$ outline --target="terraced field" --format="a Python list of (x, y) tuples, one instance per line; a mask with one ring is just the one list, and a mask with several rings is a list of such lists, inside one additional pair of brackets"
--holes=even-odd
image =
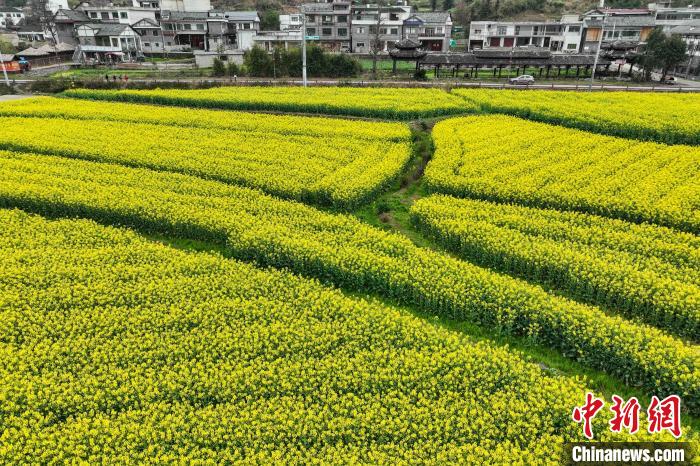
[[(407, 124), (239, 111), (252, 109), (404, 119), (450, 115), (483, 109), (483, 99), (440, 90), (232, 88), (201, 91), (70, 91), (67, 96), (0, 103), (0, 350), (6, 363), (0, 368), (0, 460), (4, 463), (84, 463), (407, 464), (560, 464), (564, 443), (586, 439), (572, 414), (590, 391), (608, 404), (593, 421), (595, 440), (675, 440), (670, 432), (649, 433), (645, 409), (652, 397), (681, 396), (682, 440), (698, 444), (700, 404), (700, 247), (697, 149), (600, 135), (503, 116), (467, 116)], [(610, 432), (611, 395), (640, 398), (640, 433)]]

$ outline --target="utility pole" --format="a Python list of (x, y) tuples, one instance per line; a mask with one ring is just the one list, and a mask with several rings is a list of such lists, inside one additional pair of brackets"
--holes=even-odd
[[(603, 39), (607, 14), (603, 11), (603, 17), (600, 34), (598, 43), (598, 47), (595, 55), (593, 67), (591, 75), (591, 80), (589, 86), (589, 92), (592, 88), (594, 79), (595, 79), (595, 75), (598, 62)], [(601, 6), (603, 3), (601, 0)]]
[(1, 57), (0, 59), (0, 65), (2, 68), (3, 73), (6, 85), (9, 87), (10, 87), (10, 83), (6, 69), (4, 62)]
[(303, 5), (301, 6), (302, 20), (302, 75), (303, 87), (307, 87), (307, 70), (306, 47), (306, 16)]
[(686, 67), (686, 78), (690, 78), (690, 67), (697, 49), (698, 45), (693, 43), (688, 45), (689, 58)]

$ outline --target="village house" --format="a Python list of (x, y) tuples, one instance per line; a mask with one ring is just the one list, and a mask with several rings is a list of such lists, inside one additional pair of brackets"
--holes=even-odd
[(379, 43), (377, 48), (381, 52), (387, 52), (394, 44), (402, 39), (403, 23), (411, 14), (412, 8), (407, 5), (382, 6), (366, 4), (368, 5), (353, 5), (352, 10), (352, 52), (365, 54), (373, 52), (373, 42), (378, 39)]
[(81, 62), (93, 60), (100, 62), (120, 61), (127, 60), (131, 61), (142, 55), (141, 41), (139, 36), (130, 25), (116, 23), (89, 23), (77, 26), (76, 30), (79, 42), (74, 59)]
[(408, 18), (403, 21), (403, 38), (408, 39), (420, 43), (422, 48), (429, 51), (440, 52), (445, 52), (449, 51), (451, 38), (452, 24), (451, 16), (449, 12), (421, 12), (414, 13)]
[(306, 17), (306, 30), (305, 32), (307, 40), (317, 44), (331, 51), (347, 52), (351, 51), (351, 42), (350, 29), (351, 21), (350, 17), (351, 13), (351, 2), (348, 0), (333, 0), (326, 3), (307, 3), (302, 5), (302, 11)]

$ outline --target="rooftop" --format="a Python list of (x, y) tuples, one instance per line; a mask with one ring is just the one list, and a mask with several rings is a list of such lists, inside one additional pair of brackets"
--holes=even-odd
[(677, 26), (671, 29), (670, 32), (672, 34), (695, 35), (700, 35), (700, 20), (694, 20), (689, 22), (686, 24)]
[(59, 9), (56, 15), (56, 21), (63, 21), (86, 22), (90, 21), (88, 17), (83, 11), (77, 10), (63, 9)]
[(114, 36), (119, 35), (126, 30), (131, 28), (128, 24), (112, 23), (90, 23), (83, 26), (91, 27), (89, 28), (96, 30), (95, 36)]
[(411, 15), (407, 20), (408, 21), (414, 18), (420, 19), (423, 23), (445, 23), (450, 16), (450, 12), (419, 12)]
[[(503, 57), (498, 58), (494, 57), (480, 57), (473, 53), (430, 53), (419, 62), (424, 65), (461, 66), (507, 66), (511, 65), (546, 66), (592, 66), (595, 60), (595, 55), (581, 54), (552, 55), (548, 57), (535, 58), (531, 57), (524, 58), (520, 57), (509, 58)], [(610, 64), (610, 61), (604, 58), (599, 58), (598, 64), (602, 66)]]

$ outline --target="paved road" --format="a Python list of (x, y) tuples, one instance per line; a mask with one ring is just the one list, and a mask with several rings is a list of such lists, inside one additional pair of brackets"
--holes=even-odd
[[(482, 82), (440, 82), (345, 80), (315, 80), (308, 80), (308, 86), (339, 86), (380, 87), (422, 87), (426, 88), (445, 87), (507, 89), (539, 89), (588, 91), (590, 86), (584, 82), (576, 84), (557, 84), (511, 85), (504, 83)], [(145, 83), (155, 86), (160, 83), (182, 83), (238, 85), (242, 86), (259, 85), (296, 86), (302, 85), (302, 80), (288, 80), (256, 79), (240, 78), (235, 81), (229, 78), (209, 78), (151, 79), (130, 78), (128, 83)], [(595, 83), (589, 90), (596, 91), (683, 92), (700, 92), (700, 83), (686, 80), (680, 80), (678, 85), (666, 85), (658, 84), (649, 86), (631, 85), (608, 85), (601, 83)], [(18, 79), (13, 82), (19, 84), (27, 84), (35, 81), (31, 79)], [(127, 83), (123, 87), (128, 87)]]
[(0, 102), (5, 101), (17, 100), (32, 97), (31, 95), (0, 95)]

